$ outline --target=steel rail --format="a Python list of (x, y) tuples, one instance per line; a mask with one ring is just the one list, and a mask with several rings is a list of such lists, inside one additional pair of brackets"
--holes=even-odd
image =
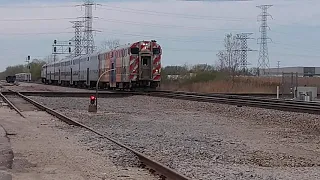
[(25, 117), (19, 109), (6, 97), (5, 96), (2, 92), (0, 92), (0, 96), (5, 102), (6, 103), (20, 115), (21, 117), (25, 118)]
[(66, 116), (56, 111), (37, 102), (29, 98), (18, 92), (17, 93), (19, 96), (35, 106), (42, 110), (47, 112), (52, 115), (58, 118), (64, 122), (70, 125), (73, 125), (81, 127), (86, 129), (110, 141), (118, 145), (123, 148), (132, 152), (136, 155), (137, 155), (140, 160), (143, 164), (144, 165), (148, 167), (153, 171), (155, 171), (159, 174), (162, 179), (175, 180), (189, 180), (189, 178), (181, 174), (158, 162), (153, 160), (145, 155), (125, 145), (119, 142), (114, 139), (107, 136), (102, 133), (95, 130), (85, 125)]
[(171, 93), (165, 92), (167, 93), (159, 92), (153, 92), (147, 94), (151, 96), (164, 97), (171, 98), (188, 100), (206, 102), (217, 103), (221, 103), (234, 105), (247, 106), (264, 108), (269, 109), (273, 109), (287, 111), (300, 112), (314, 114), (320, 114), (320, 105), (310, 104), (302, 104), (290, 103), (283, 101), (276, 101), (260, 100), (252, 98), (250, 99), (244, 99), (240, 97), (236, 98), (230, 98), (221, 96), (221, 97), (204, 96), (198, 95), (185, 94), (177, 93)]
[[(17, 91), (20, 93), (27, 96), (33, 96), (52, 97), (90, 97), (90, 96), (95, 94), (95, 92), (70, 92), (52, 91)], [(99, 96), (100, 98), (117, 97), (121, 97), (137, 95), (141, 95), (144, 93), (138, 92), (99, 92)], [(3, 94), (13, 94), (15, 93), (9, 90), (8, 92), (3, 92)]]
[(161, 93), (172, 94), (193, 95), (207, 97), (219, 97), (233, 99), (251, 100), (254, 101), (264, 101), (280, 103), (295, 104), (305, 105), (312, 106), (320, 107), (320, 102), (316, 102), (312, 101), (308, 102), (299, 100), (288, 100), (272, 98), (259, 97), (247, 96), (238, 95), (222, 94), (214, 94), (196, 93), (191, 92), (175, 91), (153, 91), (153, 93), (159, 92)]

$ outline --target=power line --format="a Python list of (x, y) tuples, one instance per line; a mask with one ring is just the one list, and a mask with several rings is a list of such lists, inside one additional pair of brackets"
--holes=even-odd
[[(194, 14), (184, 14), (174, 13), (164, 12), (149, 10), (141, 9), (125, 8), (117, 6), (113, 6), (102, 4), (98, 4), (105, 7), (101, 8), (102, 9), (106, 9), (114, 11), (122, 11), (135, 13), (142, 14), (161, 15), (162, 16), (177, 16), (183, 18), (195, 19), (214, 20), (234, 21), (253, 20), (250, 18), (243, 18), (225, 17), (221, 17), (205, 16), (201, 16)], [(0, 6), (0, 8), (50, 8), (69, 7), (75, 7), (79, 5), (50, 5), (36, 6), (22, 5), (18, 5), (12, 6), (14, 5), (9, 6), (7, 5), (3, 5), (5, 6)]]
[(116, 11), (118, 11), (114, 9), (127, 10), (132, 11), (136, 13), (143, 14), (147, 13), (165, 15), (170, 15), (183, 17), (192, 18), (197, 18), (213, 20), (228, 20), (226, 19), (238, 21), (241, 20), (253, 20), (250, 18), (243, 18), (225, 17), (219, 17), (205, 16), (201, 15), (201, 16), (195, 14), (191, 14), (173, 13), (165, 12), (150, 10), (143, 9), (125, 8), (117, 6), (114, 6), (106, 5), (105, 4), (101, 6), (108, 7), (103, 9), (111, 8)]
[[(190, 39), (192, 38), (196, 38), (192, 36), (176, 36), (172, 37), (162, 36), (155, 36), (151, 34), (131, 33), (125, 33), (114, 31), (104, 31), (108, 34), (115, 35), (128, 36), (141, 37), (150, 38), (154, 38), (171, 41), (178, 42), (190, 42), (201, 43), (206, 41), (199, 39)], [(21, 36), (26, 35), (24, 36), (33, 35), (44, 35), (63, 34), (72, 34), (76, 32), (37, 32), (33, 33), (29, 32), (31, 33), (0, 33), (0, 36)], [(275, 42), (275, 45), (283, 45), (284, 47), (285, 48), (296, 47), (301, 49), (303, 47), (295, 46), (295, 44), (291, 44), (279, 43)], [(310, 47), (311, 46), (307, 46), (305, 50), (311, 52), (311, 51), (314, 52), (314, 50), (320, 50), (320, 49), (314, 46)], [(223, 40), (217, 39), (213, 39), (209, 37), (200, 37), (207, 39), (207, 40), (212, 42), (213, 41), (218, 43), (219, 42), (223, 42)], [(181, 37), (181, 39), (177, 38), (175, 37)]]
[[(171, 41), (186, 42), (204, 42), (204, 40), (198, 39), (192, 39), (196, 37), (190, 36), (176, 36), (172, 37), (162, 36), (156, 36), (151, 34), (131, 33), (125, 33), (114, 31), (103, 31), (107, 34), (126, 36), (130, 36), (146, 38), (153, 38), (167, 40)], [(0, 33), (0, 37), (2, 35), (8, 36), (31, 35), (40, 35), (59, 34), (67, 34), (76, 33), (74, 32), (40, 32), (38, 33)], [(223, 40), (217, 39), (210, 39), (210, 37), (204, 37), (202, 38), (207, 39), (211, 41), (212, 42), (223, 42)], [(180, 39), (175, 37), (181, 37)], [(35, 37), (30, 37), (33, 38)]]
[[(191, 38), (193, 37), (189, 37), (189, 39), (186, 38), (180, 39), (176, 38), (172, 38), (157, 36), (145, 34), (126, 33), (116, 32), (114, 32), (110, 31), (112, 32), (107, 32), (107, 34), (118, 35), (116, 34), (123, 36), (129, 36), (133, 37), (132, 36), (136, 37), (149, 38), (162, 39), (171, 41), (186, 42), (204, 42), (204, 40), (190, 39)], [(216, 40), (213, 42), (223, 42), (223, 40)], [(212, 40), (208, 39), (209, 40), (212, 42)]]
[[(0, 33), (0, 37), (1, 35), (10, 36), (14, 36), (18, 35), (16, 36), (23, 35), (42, 35), (57, 34), (64, 34), (75, 33), (73, 32), (41, 32), (37, 33)], [(34, 38), (33, 36), (32, 38)]]
[[(219, 20), (226, 21), (244, 21), (253, 20), (251, 19), (241, 19), (221, 17), (211, 17), (192, 15), (182, 14), (178, 14), (162, 12), (153, 11), (137, 10), (138, 9), (132, 10), (125, 10), (129, 8), (125, 8), (115, 7), (114, 6), (111, 8), (100, 8), (112, 11), (129, 12), (139, 14), (144, 14), (156, 16), (162, 15), (160, 16), (174, 16), (180, 18), (194, 19), (201, 20), (210, 20), (215, 21)], [(118, 9), (113, 9), (115, 8), (120, 8)]]
[[(201, 43), (205, 41), (198, 39), (189, 39), (192, 38), (196, 38), (192, 36), (174, 36), (174, 39), (173, 37), (155, 36), (150, 34), (132, 33), (126, 33), (111, 31), (112, 32), (105, 31), (106, 33), (114, 35), (142, 37), (152, 38), (152, 37), (165, 40), (181, 42), (197, 42)], [(72, 34), (75, 32), (37, 32), (33, 33), (31, 32), (29, 33), (0, 33), (0, 36), (14, 36), (33, 35), (44, 35), (63, 34)], [(286, 48), (290, 48), (296, 47), (301, 49), (303, 47), (298, 46), (294, 44), (288, 44), (275, 42), (275, 45), (283, 45), (285, 49)], [(311, 51), (314, 52), (314, 50), (320, 50), (318, 47), (314, 46), (307, 46), (305, 50), (311, 52)], [(222, 40), (218, 39), (210, 39), (210, 37), (202, 37), (200, 38), (205, 38), (211, 41), (213, 40), (215, 42), (222, 42)], [(180, 37), (184, 39), (182, 39), (176, 38), (176, 37)]]
[(10, 22), (17, 21), (45, 21), (60, 20), (69, 20), (78, 19), (76, 18), (33, 18), (31, 19), (0, 19), (0, 21), (6, 21)]
[[(139, 22), (132, 21), (128, 21), (116, 19), (110, 19), (100, 18), (99, 21), (103, 21), (117, 23), (124, 24), (128, 24), (140, 26), (141, 25), (148, 26), (152, 27), (150, 26), (165, 28), (182, 28), (186, 30), (192, 30), (211, 31), (218, 31), (237, 30), (245, 30), (243, 29), (232, 29), (228, 28), (220, 29), (213, 29), (201, 27), (176, 25), (170, 25), (153, 23)], [(29, 19), (1, 19), (0, 22), (2, 21), (7, 22), (13, 22), (18, 21), (16, 22), (27, 21), (45, 21), (64, 20), (75, 20), (80, 18), (35, 18), (31, 18)]]
[(210, 31), (219, 31), (236, 30), (245, 30), (243, 29), (212, 29), (208, 28), (191, 26), (173, 25), (167, 25), (163, 24), (151, 23), (141, 22), (129, 21), (114, 19), (109, 19), (101, 18), (100, 21), (104, 21), (117, 23), (124, 24), (128, 24), (141, 26), (142, 25), (147, 26), (151, 26), (165, 28), (181, 28), (189, 30), (193, 30)]
[[(229, 21), (227, 20), (233, 21), (252, 20), (251, 18), (245, 18), (225, 17), (201, 16), (194, 14), (171, 13), (151, 10), (142, 9), (126, 8), (125, 8), (117, 6), (112, 6), (104, 4), (102, 6), (107, 7), (105, 8), (100, 8), (102, 9), (106, 9), (114, 11), (120, 11), (131, 12), (141, 14), (148, 14), (152, 13), (154, 15), (158, 15), (162, 16), (164, 15), (179, 16), (185, 18), (194, 19), (201, 19), (216, 20), (220, 20)], [(78, 5), (36, 5), (38, 6), (32, 5), (0, 5), (0, 8), (48, 8), (71, 7), (75, 7)], [(287, 25), (283, 24), (278, 24), (276, 25), (285, 26), (289, 26), (293, 24), (299, 24), (299, 22), (294, 22), (292, 23)]]
[(212, 38), (212, 36), (192, 36), (174, 35), (172, 38), (166, 34), (159, 34), (153, 35), (155, 34), (149, 34), (142, 32), (134, 32), (130, 31), (130, 33), (124, 32), (122, 31), (124, 30), (110, 30), (106, 28), (101, 28), (101, 30), (107, 30), (101, 32), (109, 32), (117, 34), (124, 34), (133, 35), (133, 34), (146, 37), (162, 38), (166, 38), (169, 37), (170, 39), (185, 38), (200, 38), (204, 40), (208, 40), (208, 38), (211, 42), (211, 40), (222, 41), (220, 38)]
[(29, 5), (0, 5), (0, 8), (52, 8), (67, 7), (75, 7), (75, 5), (39, 5), (35, 6)]

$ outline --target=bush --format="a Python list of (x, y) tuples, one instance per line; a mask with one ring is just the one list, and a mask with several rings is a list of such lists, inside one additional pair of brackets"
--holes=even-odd
[(203, 82), (207, 82), (219, 80), (225, 79), (226, 77), (225, 75), (219, 72), (213, 71), (204, 71), (200, 72), (196, 72), (194, 76), (192, 76), (188, 79), (185, 80), (183, 84), (198, 83)]

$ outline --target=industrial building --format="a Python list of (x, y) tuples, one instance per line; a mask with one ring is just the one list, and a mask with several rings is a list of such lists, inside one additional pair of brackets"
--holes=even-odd
[(307, 76), (311, 77), (320, 76), (320, 67), (305, 67), (299, 66), (297, 67), (291, 67), (273, 68), (268, 69), (270, 70), (265, 70), (265, 74), (263, 74), (263, 70), (260, 71), (260, 74), (263, 75), (278, 76), (282, 76), (283, 73), (298, 73), (298, 76), (303, 77)]

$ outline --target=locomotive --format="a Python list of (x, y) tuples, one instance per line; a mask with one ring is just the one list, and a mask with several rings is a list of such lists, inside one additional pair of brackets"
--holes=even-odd
[(100, 79), (98, 86), (101, 89), (129, 89), (148, 88), (155, 89), (160, 86), (161, 76), (161, 60), (162, 50), (160, 45), (154, 40), (149, 41), (140, 41), (125, 45), (112, 50), (96, 52), (88, 55), (84, 55), (76, 57), (62, 59), (61, 61), (57, 62), (48, 63), (42, 66), (41, 75), (42, 83), (66, 86), (81, 87), (96, 87), (96, 82)]

